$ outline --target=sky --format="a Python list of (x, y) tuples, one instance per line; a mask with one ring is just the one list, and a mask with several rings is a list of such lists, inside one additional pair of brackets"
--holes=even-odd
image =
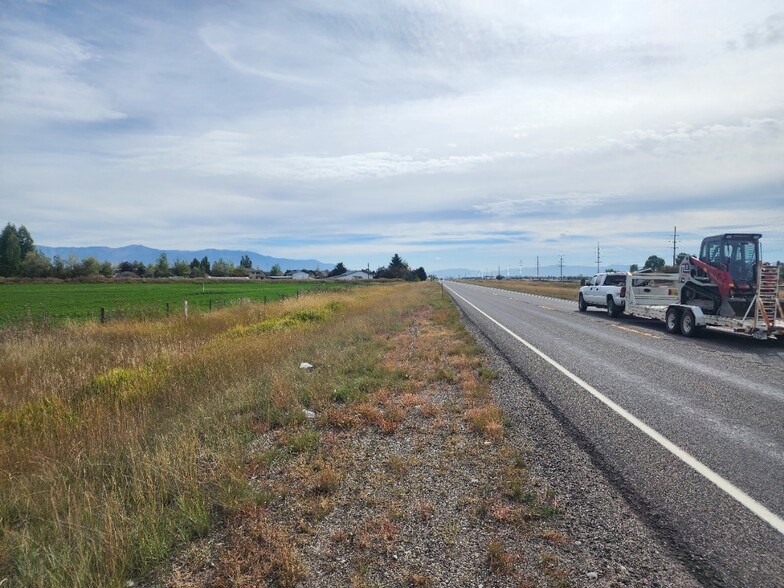
[(702, 237), (725, 232), (760, 232), (765, 260), (784, 259), (784, 4), (779, 0), (537, 1), (514, 0), (180, 1), (0, 0), (0, 223), (25, 224), (38, 244), (53, 246), (121, 246), (136, 243), (163, 249), (243, 249), (273, 256), (344, 263), (349, 268), (379, 267), (398, 252), (412, 267), (481, 269), (558, 263), (596, 265), (597, 252), (607, 264), (642, 263), (652, 254), (671, 259), (674, 226), (678, 234), (677, 251), (697, 252)]

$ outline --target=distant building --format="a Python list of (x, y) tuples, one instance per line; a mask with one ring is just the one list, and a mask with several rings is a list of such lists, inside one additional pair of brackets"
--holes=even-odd
[(304, 271), (296, 271), (291, 274), (291, 278), (295, 280), (299, 280), (310, 279), (311, 277), (309, 273)]
[(249, 269), (248, 271), (247, 269), (247, 274), (250, 279), (263, 279), (267, 277), (267, 274), (263, 271), (259, 269)]
[(356, 280), (366, 280), (371, 279), (371, 275), (364, 271), (350, 271), (335, 277), (336, 280), (349, 280), (347, 281)]

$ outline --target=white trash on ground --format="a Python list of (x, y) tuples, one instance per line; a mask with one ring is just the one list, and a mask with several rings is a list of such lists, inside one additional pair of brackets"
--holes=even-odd
[(309, 369), (313, 367), (313, 365), (309, 363), (305, 362), (302, 362), (299, 367), (301, 368), (299, 369)]

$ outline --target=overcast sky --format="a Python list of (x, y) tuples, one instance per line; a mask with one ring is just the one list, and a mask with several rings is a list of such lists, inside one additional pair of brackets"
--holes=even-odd
[(44, 1), (0, 0), (0, 221), (26, 225), (39, 245), (64, 246), (144, 244), (155, 248), (237, 248), (281, 257), (314, 258), (355, 268), (387, 264), (393, 252), (428, 270), (458, 267), (482, 269), (543, 263), (595, 264), (597, 241), (607, 263), (642, 263), (652, 252), (669, 259), (674, 225), (680, 234), (679, 250), (695, 252), (703, 236), (730, 231), (762, 232), (764, 258), (784, 260), (784, 5), (781, 0), (711, 1), (386, 1)]

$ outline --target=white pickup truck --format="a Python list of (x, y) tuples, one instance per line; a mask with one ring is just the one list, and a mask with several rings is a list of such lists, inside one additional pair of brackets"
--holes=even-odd
[(625, 305), (626, 283), (627, 274), (621, 272), (598, 273), (579, 289), (578, 306), (581, 312), (586, 311), (589, 306), (606, 307), (609, 316), (616, 317), (624, 311)]

